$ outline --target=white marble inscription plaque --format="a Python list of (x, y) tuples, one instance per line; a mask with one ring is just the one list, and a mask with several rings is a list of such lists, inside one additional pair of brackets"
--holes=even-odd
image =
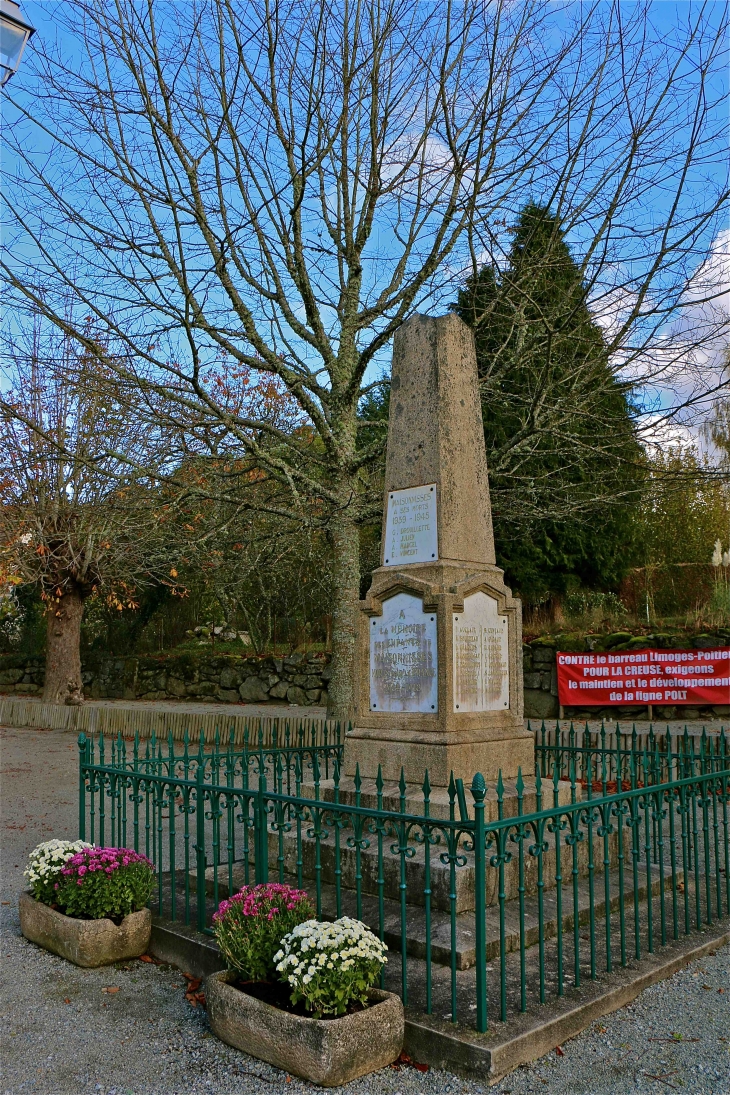
[(398, 593), (384, 602), (382, 616), (372, 618), (369, 623), (370, 637), (370, 709), (374, 711), (395, 712), (435, 712), (438, 708), (437, 663), (437, 625), (435, 612), (424, 612), (421, 597), (406, 593)]
[(495, 598), (480, 591), (465, 598), (463, 612), (454, 613), (453, 641), (454, 711), (466, 712), (503, 710), (509, 706), (508, 618), (498, 614), (498, 604)]
[(388, 492), (384, 560), (384, 565), (391, 566), (413, 563), (437, 561), (438, 555), (436, 490), (435, 483), (422, 486)]

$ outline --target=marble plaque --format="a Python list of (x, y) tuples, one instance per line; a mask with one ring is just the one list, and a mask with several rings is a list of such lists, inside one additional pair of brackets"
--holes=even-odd
[(463, 612), (454, 613), (453, 640), (453, 667), (454, 711), (471, 712), (503, 710), (509, 707), (509, 657), (507, 616), (498, 615), (498, 604), (495, 598), (480, 591), (465, 598)]
[(383, 560), (386, 566), (436, 561), (438, 556), (436, 489), (435, 483), (422, 486), (388, 492), (387, 504), (386, 529)]
[(436, 712), (438, 707), (437, 660), (437, 625), (435, 612), (424, 612), (422, 599), (415, 595), (401, 592), (383, 602), (383, 615), (369, 620), (370, 642), (370, 707), (372, 711), (395, 712)]

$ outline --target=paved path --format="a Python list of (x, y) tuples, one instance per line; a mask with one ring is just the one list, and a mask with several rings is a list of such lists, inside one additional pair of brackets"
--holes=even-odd
[[(74, 734), (24, 730), (0, 730), (0, 864), (2, 869), (0, 919), (0, 1095), (269, 1095), (283, 1093), (301, 1095), (314, 1089), (220, 1043), (207, 1030), (205, 1014), (184, 1001), (184, 979), (175, 968), (134, 962), (100, 970), (81, 970), (27, 942), (19, 934), (16, 903), (26, 856), (36, 843), (52, 836), (76, 837), (76, 747)], [(562, 1047), (563, 1056), (551, 1053), (533, 1065), (521, 1068), (490, 1090), (497, 1095), (529, 1095), (546, 1092), (556, 1095), (629, 1095), (677, 1090), (696, 1095), (730, 1095), (730, 947), (643, 993), (634, 1004), (601, 1021)], [(461, 1080), (443, 1071), (386, 1070), (347, 1086), (347, 1095), (474, 1095), (487, 1091), (485, 1083)]]

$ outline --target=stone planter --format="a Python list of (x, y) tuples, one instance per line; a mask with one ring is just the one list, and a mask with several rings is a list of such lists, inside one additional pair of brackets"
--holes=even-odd
[(371, 1005), (368, 1009), (335, 1019), (323, 1020), (298, 1016), (274, 1007), (231, 986), (228, 982), (230, 976), (226, 971), (210, 975), (206, 983), (206, 996), (209, 1022), (212, 1030), (223, 1041), (281, 1069), (322, 1086), (337, 1086), (388, 1065), (400, 1055), (404, 1036), (404, 1013), (400, 998), (394, 994), (375, 989), (370, 992)]
[(147, 950), (151, 933), (151, 912), (147, 908), (129, 915), (118, 925), (109, 919), (87, 920), (69, 917), (34, 899), (30, 893), (22, 892), (19, 901), (20, 924), (22, 933), (29, 940), (81, 967), (96, 967), (139, 956)]

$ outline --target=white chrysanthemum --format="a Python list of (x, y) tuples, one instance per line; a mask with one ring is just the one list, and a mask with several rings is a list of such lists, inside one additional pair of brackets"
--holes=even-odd
[(344, 916), (333, 923), (308, 921), (296, 926), (289, 934), (283, 937), (275, 959), (276, 969), (292, 987), (318, 1007), (328, 999), (332, 1002), (324, 1007), (334, 1009), (336, 1000), (341, 1000), (342, 989), (355, 984), (354, 980), (364, 976), (372, 982), (376, 969), (384, 964), (387, 947), (364, 924)]
[(87, 842), (54, 839), (40, 843), (30, 854), (28, 866), (24, 874), (31, 884), (51, 878), (60, 871), (68, 859), (83, 849), (93, 847)]

